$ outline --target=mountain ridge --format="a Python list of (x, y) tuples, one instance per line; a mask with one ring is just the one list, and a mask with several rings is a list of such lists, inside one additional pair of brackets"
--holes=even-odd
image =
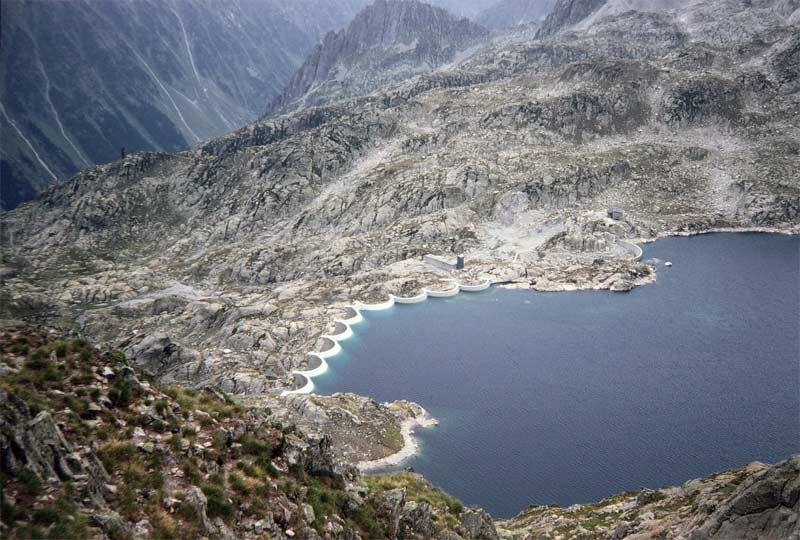
[(465, 19), (450, 15), (447, 11), (416, 0), (378, 0), (360, 12), (346, 28), (338, 32), (329, 32), (291, 79), (281, 95), (267, 105), (267, 114), (282, 113), (292, 109), (321, 105), (334, 100), (367, 94), (381, 86), (405, 79), (419, 73), (429, 72), (454, 58), (458, 51), (488, 36), (488, 32)]
[(583, 20), (606, 4), (608, 0), (556, 0), (552, 9), (543, 22), (537, 34), (540, 38), (552, 35), (569, 26)]

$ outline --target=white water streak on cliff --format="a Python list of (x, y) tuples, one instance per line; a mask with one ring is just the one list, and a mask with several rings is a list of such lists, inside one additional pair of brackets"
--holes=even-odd
[[(177, 10), (173, 8), (170, 9), (176, 17), (181, 28), (184, 42), (196, 83), (195, 88), (195, 94), (197, 99), (201, 99), (199, 92), (201, 88), (203, 91), (203, 97), (207, 102), (209, 101), (207, 88), (204, 87), (200, 79), (199, 73), (196, 67), (185, 27), (181, 17)], [(228, 120), (223, 114), (219, 107), (211, 100), (212, 107), (220, 118), (229, 129), (235, 129), (237, 126)]]
[(14, 129), (20, 137), (21, 137), (31, 150), (37, 160), (40, 164), (50, 175), (54, 181), (58, 180), (57, 176), (53, 172), (46, 164), (41, 158), (38, 153), (35, 149), (32, 144), (24, 135), (14, 122), (10, 118), (7, 114), (1, 102), (0, 105), (0, 111), (3, 115), (6, 120)]
[(174, 91), (188, 102), (196, 109), (201, 112), (202, 112), (202, 108), (198, 105), (198, 101), (195, 99), (191, 99), (176, 88), (173, 88)]
[(197, 99), (201, 98), (198, 92), (202, 85), (201, 84), (199, 75), (195, 65), (188, 38), (183, 22), (178, 12), (173, 8), (171, 10), (176, 17), (181, 28), (185, 46), (187, 51), (190, 63), (196, 80), (195, 92)]
[(235, 125), (226, 118), (223, 114), (221, 110), (218, 106), (215, 106), (215, 108), (220, 117), (225, 123), (228, 127), (228, 128), (232, 130), (237, 128), (237, 126)]
[(58, 113), (50, 97), (50, 90), (51, 86), (49, 78), (42, 62), (37, 53), (37, 58), (40, 70), (45, 80), (45, 98), (49, 105), (61, 133), (63, 137), (75, 152), (80, 160), (83, 161), (86, 166), (91, 166), (91, 164), (80, 149), (74, 143), (67, 134), (61, 121)]
[(185, 120), (179, 108), (168, 90), (145, 61), (138, 53), (135, 49), (131, 49), (139, 60), (145, 67), (149, 73), (169, 99), (179, 118), (191, 135), (195, 138), (197, 142), (201, 141), (200, 137), (194, 132)]

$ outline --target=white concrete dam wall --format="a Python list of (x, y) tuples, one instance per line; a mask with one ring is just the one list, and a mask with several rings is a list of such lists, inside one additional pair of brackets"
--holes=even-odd
[(390, 294), (387, 301), (376, 304), (369, 304), (358, 302), (348, 307), (348, 319), (335, 319), (335, 334), (322, 336), (324, 342), (331, 346), (320, 352), (314, 351), (308, 353), (309, 358), (309, 368), (305, 370), (296, 370), (292, 372), (298, 388), (292, 390), (284, 391), (282, 395), (311, 393), (314, 389), (313, 378), (327, 372), (329, 365), (326, 360), (338, 354), (342, 350), (339, 342), (353, 336), (352, 325), (357, 324), (363, 320), (362, 311), (375, 311), (388, 309), (396, 304), (409, 304), (420, 303), (430, 297), (437, 298), (453, 297), (462, 291), (467, 292), (479, 292), (487, 289), (492, 285), (492, 281), (488, 279), (481, 283), (472, 285), (466, 285), (453, 281), (450, 288), (442, 290), (435, 290), (424, 288), (420, 294), (412, 297), (400, 297)]
[(617, 243), (628, 251), (631, 260), (639, 260), (643, 254), (643, 250), (640, 246), (624, 240), (618, 240)]

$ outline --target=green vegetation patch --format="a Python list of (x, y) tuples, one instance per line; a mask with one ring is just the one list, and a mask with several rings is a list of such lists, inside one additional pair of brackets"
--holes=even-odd
[(421, 476), (417, 474), (403, 471), (394, 473), (377, 475), (366, 475), (364, 479), (370, 491), (376, 493), (398, 488), (406, 488), (406, 500), (420, 503), (424, 502), (430, 504), (434, 509), (446, 512), (453, 516), (458, 516), (464, 509), (463, 504), (457, 499), (449, 495), (437, 487), (431, 485)]

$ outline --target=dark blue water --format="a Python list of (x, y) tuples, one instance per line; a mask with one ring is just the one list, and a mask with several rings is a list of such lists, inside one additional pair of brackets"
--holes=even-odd
[(442, 422), (437, 428), (420, 431), (422, 454), (405, 463), (468, 504), (481, 505), (499, 518), (512, 516), (529, 504), (590, 502), (621, 491), (677, 484), (755, 460), (774, 462), (800, 451), (800, 237), (754, 234), (718, 234), (684, 238), (669, 238), (645, 246), (645, 256), (674, 261), (672, 269), (659, 265), (657, 282), (623, 294), (598, 291), (552, 293), (496, 289), (365, 314), (366, 320), (353, 328), (357, 335), (342, 343), (343, 353), (331, 359), (332, 370), (315, 380), (318, 392), (353, 391), (384, 401), (406, 398), (420, 403)]

